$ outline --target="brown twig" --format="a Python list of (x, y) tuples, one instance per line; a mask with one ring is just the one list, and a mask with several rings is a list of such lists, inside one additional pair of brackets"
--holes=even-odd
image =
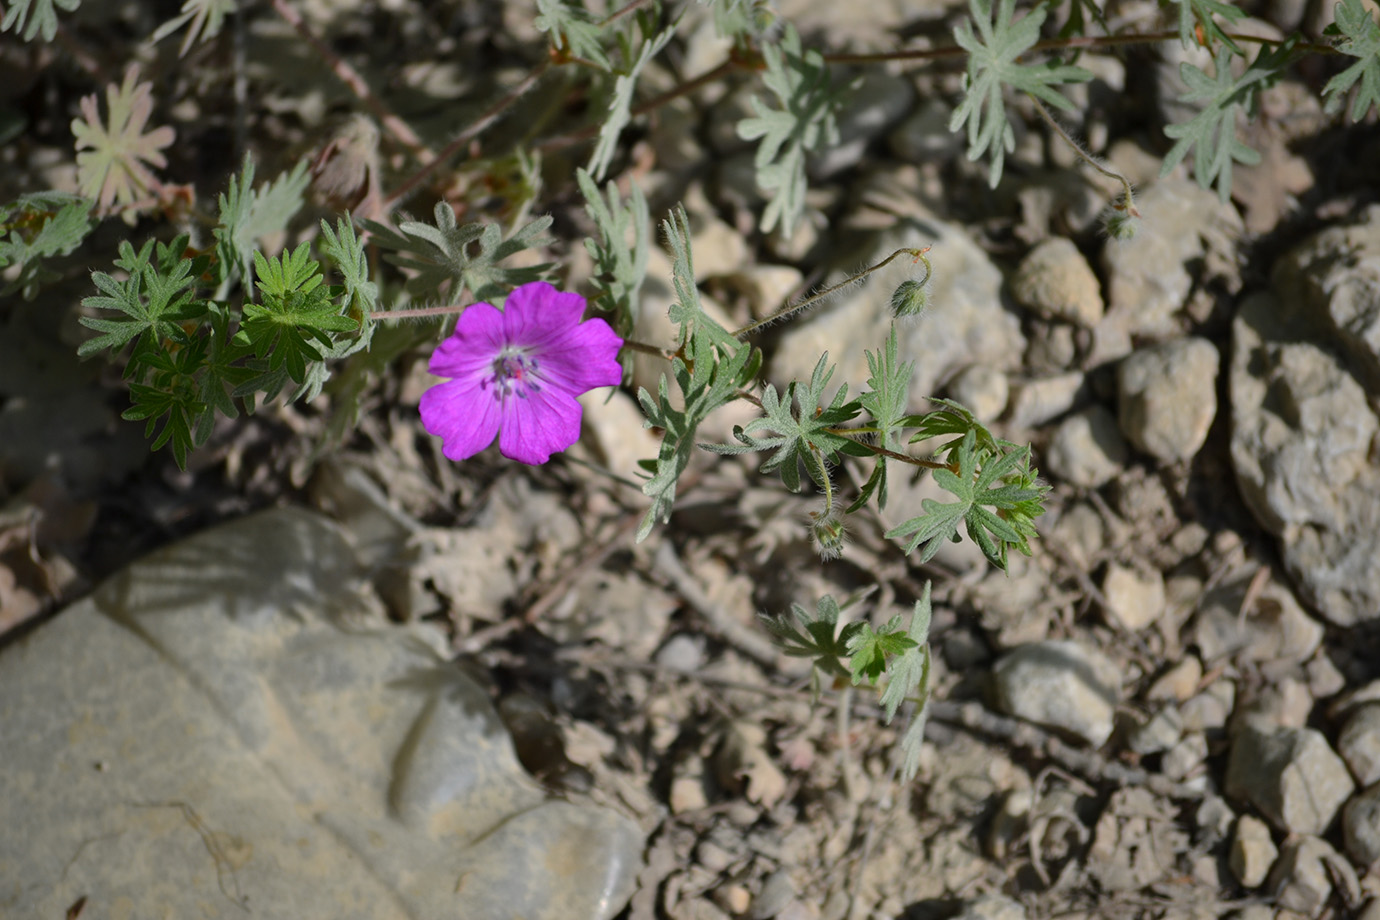
[(317, 53), (341, 82), (345, 84), (378, 119), (383, 127), (420, 162), (425, 165), (434, 161), (436, 156), (404, 120), (391, 110), (372, 90), (360, 74), (316, 36), (286, 0), (272, 0), (273, 7)]

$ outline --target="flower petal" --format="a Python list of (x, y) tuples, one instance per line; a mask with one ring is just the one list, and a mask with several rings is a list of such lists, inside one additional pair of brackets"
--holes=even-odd
[(562, 292), (545, 282), (530, 282), (513, 290), (504, 304), (504, 325), (507, 341), (512, 344), (539, 348), (561, 341), (581, 321), (586, 305), (585, 299), (578, 294)]
[(624, 342), (603, 319), (595, 318), (586, 321), (568, 332), (557, 344), (537, 354), (544, 378), (575, 396), (595, 387), (619, 385), (622, 378), (622, 368), (616, 357)]
[(424, 426), (430, 434), (442, 438), (444, 456), (455, 461), (467, 459), (486, 448), (499, 432), (501, 416), (499, 404), (490, 391), (482, 389), (466, 380), (455, 380), (434, 385), (422, 395), (419, 407)]
[(503, 314), (489, 303), (478, 302), (469, 306), (458, 320), (454, 332), (435, 349), (429, 361), (429, 369), (433, 375), (460, 379), (472, 379), (478, 375), (488, 375), (494, 360), (506, 343)]
[(528, 391), (527, 398), (510, 398), (505, 402), (499, 441), (500, 451), (506, 458), (533, 465), (543, 464), (548, 461), (552, 453), (563, 451), (575, 443), (580, 433), (582, 408), (571, 395), (555, 387), (549, 387), (539, 391)]

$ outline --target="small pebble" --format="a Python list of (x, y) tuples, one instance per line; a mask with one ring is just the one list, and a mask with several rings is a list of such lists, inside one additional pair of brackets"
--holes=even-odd
[(1229, 854), (1229, 864), (1233, 874), (1245, 888), (1255, 888), (1264, 882), (1278, 854), (1278, 850), (1274, 843), (1268, 826), (1262, 821), (1250, 815), (1242, 815), (1238, 820), (1235, 834)]

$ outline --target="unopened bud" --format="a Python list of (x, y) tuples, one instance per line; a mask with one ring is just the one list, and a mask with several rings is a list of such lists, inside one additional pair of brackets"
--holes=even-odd
[(847, 530), (844, 519), (835, 513), (827, 513), (811, 512), (810, 532), (813, 547), (822, 560), (829, 561), (840, 557), (846, 544)]
[(891, 298), (891, 306), (893, 314), (896, 318), (915, 317), (921, 315), (927, 308), (929, 304), (929, 293), (928, 284), (913, 280), (908, 280), (898, 285)]

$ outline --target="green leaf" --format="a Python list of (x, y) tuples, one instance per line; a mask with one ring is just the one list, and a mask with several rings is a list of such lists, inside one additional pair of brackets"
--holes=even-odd
[(1025, 92), (1059, 109), (1072, 110), (1074, 104), (1054, 89), (1056, 85), (1091, 80), (1092, 73), (1082, 68), (1050, 62), (1043, 65), (1020, 64), (1018, 59), (1035, 45), (1048, 10), (1041, 4), (1013, 25), (1014, 0), (1000, 0), (994, 20), (990, 0), (969, 0), (972, 23), (976, 24), (978, 35), (974, 35), (972, 25), (967, 21), (954, 29), (955, 40), (969, 55), (964, 81), (965, 97), (953, 113), (948, 129), (955, 132), (967, 125), (968, 159), (975, 161), (986, 152), (990, 161), (989, 184), (994, 188), (1000, 183), (1005, 153), (1015, 150), (1015, 135), (1007, 117), (1003, 94), (1004, 85)]
[(891, 722), (900, 704), (917, 692), (923, 697), (927, 695), (931, 661), (928, 637), (932, 616), (931, 593), (931, 582), (927, 580), (920, 599), (915, 603), (907, 633), (908, 638), (912, 644), (890, 660), (887, 666), (887, 683), (880, 700), (886, 712), (886, 723)]
[(226, 273), (233, 265), (244, 278), (249, 275), (252, 253), (264, 238), (282, 231), (300, 210), (304, 202), (304, 193), (310, 181), (306, 160), (299, 161), (291, 172), (282, 173), (272, 182), (253, 189), (255, 166), (251, 156), (246, 154), (238, 177), (232, 176), (226, 192), (218, 195), (219, 223), (212, 233), (217, 241), (217, 254)]
[(838, 627), (840, 609), (836, 600), (829, 594), (818, 600), (816, 612), (811, 613), (798, 604), (791, 604), (790, 609), (795, 622), (783, 615), (774, 617), (759, 613), (759, 619), (771, 635), (774, 643), (789, 657), (812, 658), (811, 689), (816, 698), (820, 692), (820, 675), (833, 680), (849, 679), (851, 674), (842, 661), (848, 654), (849, 644), (865, 624), (858, 622), (847, 624), (841, 631)]
[(244, 303), (242, 322), (234, 341), (238, 345), (252, 350), (256, 358), (267, 359), (265, 371), (272, 372), (283, 369), (294, 382), (301, 384), (305, 381), (308, 363), (324, 360), (318, 346), (329, 349), (335, 344), (330, 332), (355, 332), (360, 327), (356, 320), (340, 314), (338, 306), (330, 299), (329, 290), (323, 287), (319, 264), (310, 258), (308, 243), (304, 242), (294, 251), (272, 260), (256, 252), (254, 258), (258, 289), (263, 293), (263, 304)]
[(805, 172), (807, 153), (838, 143), (839, 137), (835, 114), (842, 102), (842, 93), (831, 90), (829, 70), (822, 55), (813, 49), (803, 52), (796, 29), (788, 24), (778, 44), (767, 44), (761, 49), (766, 68), (762, 81), (775, 96), (781, 108), (769, 108), (758, 96), (751, 99), (756, 116), (743, 119), (737, 126), (738, 136), (747, 141), (760, 139), (754, 158), (757, 185), (771, 193), (761, 219), (760, 230), (770, 232), (779, 224), (789, 237), (804, 210), (804, 199), (808, 184)]
[(33, 300), (42, 284), (56, 280), (59, 276), (44, 265), (44, 259), (68, 255), (78, 247), (96, 225), (89, 215), (94, 202), (81, 197), (58, 192), (40, 192), (24, 195), (7, 205), (0, 205), (0, 268), (12, 265), (19, 266), (17, 274), (10, 280), (0, 285), (0, 297), (20, 290), (26, 300)]
[(1372, 106), (1380, 108), (1380, 26), (1362, 0), (1343, 0), (1335, 8), (1335, 22), (1327, 28), (1326, 33), (1345, 37), (1335, 46), (1338, 53), (1357, 58), (1357, 62), (1332, 78), (1323, 89), (1327, 112), (1335, 112), (1344, 106), (1346, 93), (1359, 81), (1359, 87), (1351, 109), (1352, 122), (1359, 122)]
[(104, 349), (118, 350), (130, 342), (134, 342), (125, 376), (134, 376), (142, 364), (159, 351), (162, 340), (185, 343), (189, 339), (181, 323), (205, 315), (206, 303), (196, 298), (193, 287), (205, 265), (205, 258), (195, 260), (183, 257), (188, 238), (184, 235), (167, 245), (148, 240), (137, 254), (128, 241), (122, 241), (114, 264), (128, 275), (123, 281), (103, 272), (93, 272), (92, 281), (103, 294), (84, 298), (81, 305), (88, 308), (116, 311), (125, 315), (123, 319), (81, 316), (78, 323), (104, 334), (80, 344), (78, 355), (84, 357)]
[(889, 659), (915, 646), (915, 642), (900, 627), (900, 616), (895, 616), (879, 631), (874, 631), (869, 623), (858, 624), (862, 627), (850, 637), (847, 645), (850, 656), (849, 666), (853, 685), (857, 685), (865, 678), (873, 685), (884, 672)]
[(236, 0), (185, 0), (179, 15), (161, 25), (153, 34), (151, 41), (156, 43), (189, 23), (187, 34), (179, 51), (179, 57), (185, 56), (191, 45), (199, 40), (204, 41), (218, 35), (226, 16), (236, 11)]
[[(1219, 0), (1169, 0), (1179, 7), (1179, 34), (1183, 48), (1209, 47), (1216, 42), (1220, 42), (1236, 55), (1242, 55), (1243, 51), (1218, 25), (1215, 16), (1221, 16), (1232, 24), (1244, 18), (1246, 12)], [(1203, 42), (1199, 41), (1197, 27), (1202, 28)]]
[(641, 72), (654, 56), (662, 50), (675, 32), (678, 23), (674, 23), (663, 31), (649, 38), (645, 36), (635, 56), (625, 46), (624, 59), (630, 63), (616, 77), (608, 111), (602, 120), (597, 141), (587, 169), (596, 180), (602, 179), (613, 158), (621, 132), (631, 120), (631, 108), (637, 80)]
[(669, 521), (680, 476), (687, 468), (694, 450), (696, 429), (714, 411), (736, 397), (740, 388), (745, 387), (761, 366), (760, 351), (742, 343), (705, 312), (695, 283), (687, 215), (679, 205), (661, 227), (673, 252), (673, 286), (679, 299), (669, 309), (670, 318), (679, 328), (680, 353), (672, 360), (672, 376), (681, 394), (681, 409), (674, 408), (665, 374), (661, 377), (655, 399), (644, 387), (637, 396), (646, 416), (646, 426), (665, 430), (657, 458), (648, 464), (652, 476), (642, 489), (653, 501), (639, 528), (636, 539), (640, 542), (648, 535), (655, 523)]
[(523, 250), (546, 245), (551, 240), (543, 235), (554, 220), (549, 216), (538, 217), (504, 240), (498, 225), (474, 223), (458, 226), (454, 210), (442, 200), (434, 208), (435, 225), (408, 220), (399, 224), (397, 232), (371, 219), (363, 222), (378, 244), (397, 253), (386, 256), (388, 261), (415, 274), (405, 283), (406, 290), (416, 296), (440, 297), (444, 289), (455, 301), (466, 288), (479, 301), (501, 300), (511, 288), (540, 279), (553, 263), (510, 268), (501, 266), (502, 261)]
[(1201, 187), (1210, 188), (1215, 182), (1221, 201), (1226, 202), (1230, 198), (1233, 161), (1251, 165), (1260, 162), (1260, 154), (1239, 140), (1235, 134), (1238, 111), (1253, 114), (1257, 106), (1260, 91), (1275, 83), (1292, 58), (1297, 35), (1275, 48), (1262, 47), (1255, 60), (1238, 79), (1233, 79), (1231, 72), (1232, 51), (1220, 46), (1215, 57), (1215, 77), (1186, 62), (1180, 65), (1180, 74), (1188, 88), (1179, 101), (1204, 104), (1203, 108), (1190, 122), (1165, 126), (1164, 133), (1177, 141), (1162, 161), (1161, 177), (1167, 176), (1192, 148), (1195, 152), (1194, 175)]
[[(823, 405), (823, 392), (833, 374), (833, 368), (827, 365), (827, 351), (817, 362), (808, 385), (802, 388), (797, 381), (789, 383), (783, 400), (773, 385), (766, 386), (762, 399), (764, 416), (750, 421), (746, 426), (734, 426), (733, 435), (744, 446), (709, 444), (700, 446), (721, 454), (738, 454), (752, 451), (775, 450), (761, 468), (762, 473), (778, 472), (784, 485), (792, 491), (800, 491), (799, 469), (803, 467), (818, 487), (826, 488), (829, 466), (837, 463), (840, 451), (855, 446), (853, 439), (829, 430), (855, 417), (861, 411), (858, 402), (847, 402), (847, 385), (840, 388), (827, 406)], [(776, 432), (769, 437), (757, 438), (752, 433), (761, 430)]]
[(108, 124), (101, 121), (96, 94), (82, 97), (80, 107), (83, 117), (72, 120), (71, 129), (76, 139), (79, 190), (82, 195), (96, 199), (99, 212), (109, 212), (116, 204), (122, 211), (160, 185), (147, 164), (161, 168), (167, 165), (161, 150), (173, 142), (176, 132), (170, 127), (162, 127), (143, 133), (153, 109), (150, 83), (138, 83), (138, 65), (127, 68), (122, 86), (108, 85), (107, 90)]
[[(608, 314), (614, 331), (624, 339), (632, 337), (636, 315), (639, 291), (646, 275), (649, 253), (649, 213), (646, 201), (638, 185), (632, 182), (629, 203), (625, 206), (613, 181), (606, 184), (607, 204), (589, 173), (580, 168), (576, 173), (577, 182), (586, 200), (585, 210), (596, 224), (599, 240), (585, 239), (584, 244), (596, 266), (595, 278), (596, 293), (591, 303), (597, 309)], [(629, 350), (624, 359), (630, 363), (632, 355)]]
[(346, 297), (346, 312), (353, 316), (357, 314), (360, 320), (368, 326), (372, 326), (371, 316), (377, 306), (378, 294), (378, 285), (369, 279), (368, 262), (363, 243), (357, 237), (352, 223), (345, 219), (337, 219), (337, 230), (333, 231), (325, 220), (321, 221), (322, 253), (334, 263), (344, 278), (344, 293)]
[[(910, 384), (914, 371), (914, 361), (899, 363), (897, 331), (893, 321), (884, 349), (877, 353), (865, 351), (870, 373), (867, 383), (868, 389), (859, 398), (859, 404), (871, 417), (877, 436), (877, 443), (886, 450), (898, 451), (898, 433), (906, 423)], [(848, 509), (848, 513), (854, 513), (862, 508), (875, 493), (879, 508), (885, 508), (888, 498), (888, 457), (877, 456), (872, 474), (864, 484), (857, 499)]]
[(594, 64), (606, 71), (611, 69), (611, 63), (602, 46), (601, 37), (602, 29), (597, 20), (587, 11), (565, 0), (537, 0), (538, 15), (532, 22), (538, 31), (549, 33), (554, 46), (566, 49), (573, 56)]
[(189, 338), (174, 348), (163, 348), (148, 357), (144, 365), (149, 372), (147, 383), (132, 382), (130, 386), (131, 406), (121, 416), (128, 420), (146, 420), (145, 437), (151, 436), (161, 419), (164, 424), (150, 446), (155, 451), (170, 444), (178, 468), (185, 469), (188, 451), (199, 444), (198, 433), (209, 435), (211, 414), (201, 397), (202, 387), (197, 378), (205, 354), (206, 340), (202, 338)]
[(17, 34), (24, 29), (23, 40), (27, 42), (32, 40), (36, 34), (41, 34), (44, 42), (51, 42), (56, 34), (58, 24), (56, 8), (68, 12), (76, 11), (80, 4), (80, 0), (11, 0), (3, 18), (0, 22), (0, 31), (13, 31)]
[(1043, 497), (1049, 488), (1039, 482), (1029, 463), (1029, 447), (997, 453), (978, 449), (976, 431), (969, 430), (955, 453), (958, 470), (942, 469), (934, 471), (935, 482), (957, 497), (958, 501), (946, 504), (927, 498), (922, 503), (925, 514), (909, 519), (886, 533), (889, 539), (910, 538), (905, 550), (907, 554), (922, 546), (918, 563), (928, 562), (946, 539), (956, 541), (958, 524), (964, 521), (968, 533), (991, 562), (1004, 570), (1007, 566), (1007, 549), (1012, 548), (1029, 555), (1028, 538), (1034, 534), (1033, 518), (1043, 513)]

